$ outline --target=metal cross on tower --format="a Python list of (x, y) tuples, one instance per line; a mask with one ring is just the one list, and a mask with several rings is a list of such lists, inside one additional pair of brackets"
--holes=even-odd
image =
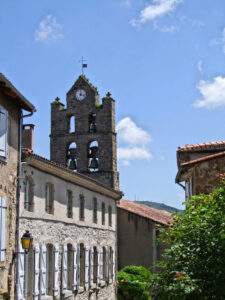
[(82, 57), (80, 61), (79, 59), (79, 63), (81, 63), (81, 67), (82, 75), (84, 75), (84, 68), (87, 68), (87, 64), (86, 61), (82, 55)]

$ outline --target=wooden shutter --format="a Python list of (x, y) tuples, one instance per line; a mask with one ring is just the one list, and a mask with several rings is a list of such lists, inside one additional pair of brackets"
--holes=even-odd
[(88, 288), (89, 286), (89, 249), (87, 248), (85, 248), (85, 287)]
[(94, 251), (93, 246), (90, 250), (90, 285), (93, 286), (94, 274)]
[(65, 291), (66, 290), (67, 290), (68, 281), (67, 274), (68, 276), (67, 271), (67, 245), (64, 245), (63, 248), (62, 266), (62, 289), (64, 293)]
[(98, 284), (101, 280), (102, 282), (103, 276), (103, 253), (101, 248), (98, 252)]
[(115, 279), (116, 267), (115, 254), (114, 250), (112, 250), (112, 280), (114, 283)]
[(44, 244), (41, 245), (40, 258), (40, 289), (41, 295), (46, 295), (47, 291), (47, 252), (46, 245)]
[(6, 199), (2, 197), (0, 197), (0, 261), (4, 261), (5, 260), (6, 248), (6, 214), (7, 210)]
[(74, 254), (73, 257), (74, 261), (73, 266), (74, 270), (73, 268), (73, 290), (77, 290), (77, 285), (78, 279), (77, 281), (78, 273), (77, 257), (77, 246), (74, 246), (73, 250)]
[(17, 264), (18, 270), (18, 274), (17, 291), (17, 299), (20, 300), (24, 300), (25, 298), (25, 254), (24, 249), (23, 251), (21, 244), (20, 247), (18, 255), (18, 266)]
[(7, 156), (7, 133), (8, 113), (4, 108), (0, 106), (0, 156), (5, 157)]
[(57, 243), (54, 247), (54, 289), (53, 287), (54, 296), (60, 295), (59, 294), (59, 246)]
[(39, 283), (40, 267), (40, 260), (39, 262), (40, 254), (40, 246), (38, 245), (37, 244), (34, 248), (34, 278), (33, 293), (34, 299), (38, 299), (39, 297), (40, 292), (39, 289)]
[(77, 264), (77, 289), (79, 289), (80, 283), (80, 245), (78, 245), (77, 248), (76, 262)]

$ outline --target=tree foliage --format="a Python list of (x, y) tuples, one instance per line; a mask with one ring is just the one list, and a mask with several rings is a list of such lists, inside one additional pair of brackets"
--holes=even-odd
[(210, 195), (202, 195), (194, 196), (186, 202), (186, 210), (181, 214), (175, 215), (173, 224), (170, 228), (162, 230), (161, 238), (164, 243), (170, 245), (166, 251), (161, 266), (163, 271), (159, 274), (155, 288), (158, 294), (157, 299), (186, 299), (200, 299), (209, 300), (215, 299), (219, 300), (225, 299), (225, 185), (213, 191)]
[(152, 277), (152, 273), (147, 269), (145, 267), (139, 266), (128, 266), (124, 268), (117, 274), (118, 288), (118, 299), (123, 300), (150, 300), (150, 286)]

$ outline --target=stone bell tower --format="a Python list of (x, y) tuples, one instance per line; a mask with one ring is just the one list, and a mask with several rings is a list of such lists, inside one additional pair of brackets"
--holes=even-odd
[(119, 175), (117, 171), (117, 145), (115, 127), (115, 103), (109, 92), (100, 103), (97, 89), (93, 86), (85, 76), (81, 74), (67, 94), (67, 105), (62, 104), (57, 97), (51, 104), (51, 123), (50, 146), (50, 152), (51, 160), (65, 166), (74, 171), (88, 176), (100, 182), (110, 188), (119, 189)]

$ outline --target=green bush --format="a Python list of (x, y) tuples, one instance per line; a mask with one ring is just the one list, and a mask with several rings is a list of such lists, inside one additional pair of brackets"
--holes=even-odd
[(153, 274), (149, 270), (144, 267), (140, 266), (128, 266), (124, 268), (117, 274), (118, 288), (118, 299), (121, 300), (150, 300), (150, 288)]

